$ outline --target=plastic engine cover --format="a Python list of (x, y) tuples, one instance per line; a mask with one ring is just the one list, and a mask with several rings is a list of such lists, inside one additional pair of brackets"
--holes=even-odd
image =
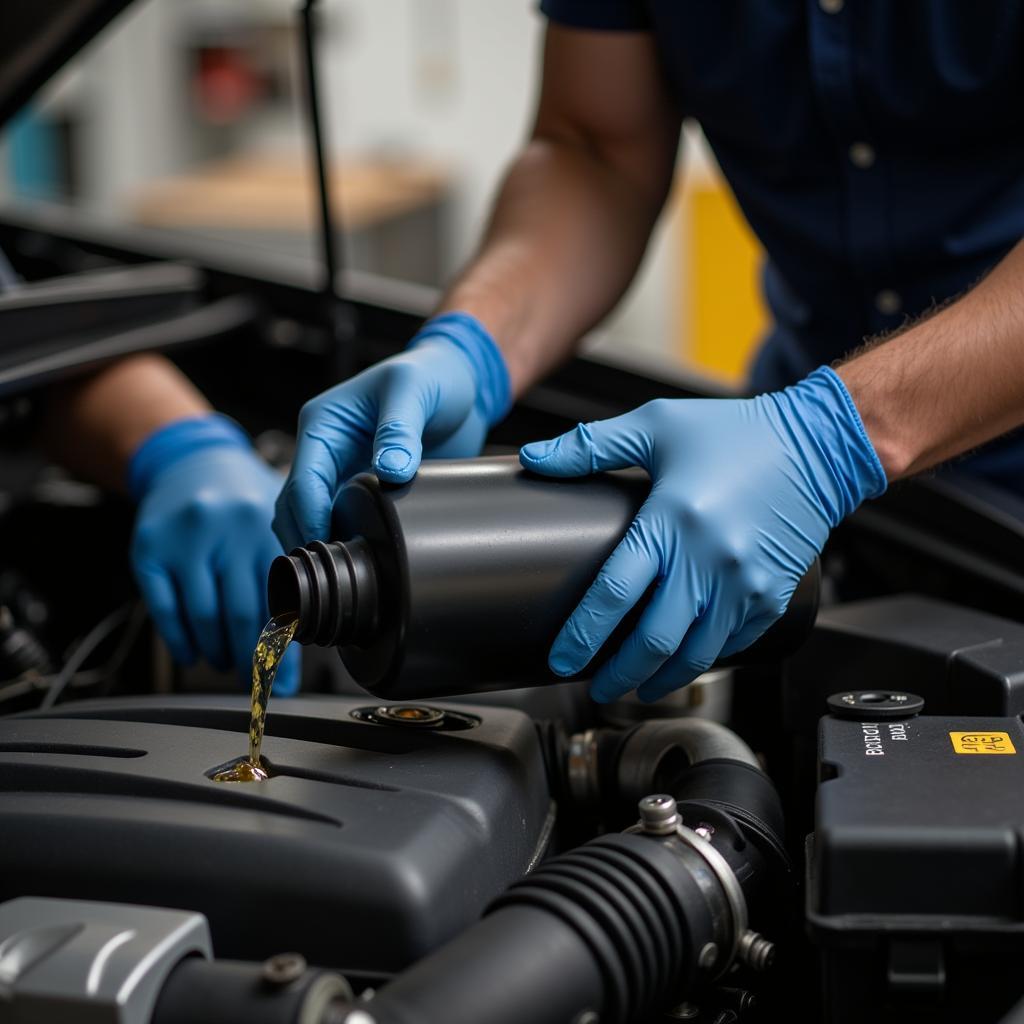
[(478, 917), (489, 901), (530, 868), (547, 842), (552, 808), (536, 729), (529, 718), (516, 710), (458, 705), (439, 728), (376, 724), (352, 716), (360, 709), (373, 710), (372, 699), (300, 698), (272, 702), (263, 751), (275, 774), (265, 783), (222, 784), (208, 778), (212, 771), (246, 752), (249, 709), (245, 697), (172, 697), (81, 702), (53, 712), (0, 719), (0, 902), (25, 894), (130, 902), (200, 911), (208, 916), (217, 956), (252, 959), (294, 949), (311, 961), (369, 975), (394, 971), (423, 955)]
[(1024, 754), (1024, 728), (1019, 717), (924, 716), (876, 721), (824, 717), (820, 729), (820, 777), (808, 888), (808, 923), (823, 956), (827, 1019), (834, 1024), (921, 1020), (938, 1022), (999, 1019), (1019, 997), (1024, 949)]

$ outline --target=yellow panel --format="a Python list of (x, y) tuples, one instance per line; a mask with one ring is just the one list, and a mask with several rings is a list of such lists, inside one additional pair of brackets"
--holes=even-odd
[(679, 323), (684, 326), (681, 357), (696, 369), (729, 384), (741, 384), (745, 378), (749, 362), (766, 326), (768, 318), (760, 293), (759, 277), (763, 251), (743, 218), (731, 193), (723, 183), (710, 180), (696, 182), (683, 190), (683, 201), (688, 207), (689, 217), (682, 219), (688, 226), (683, 241), (686, 251), (683, 263), (688, 269), (688, 286), (680, 291)]
[(1016, 750), (1008, 733), (1004, 732), (957, 732), (951, 731), (949, 734), (954, 750), (957, 754), (1015, 754)]

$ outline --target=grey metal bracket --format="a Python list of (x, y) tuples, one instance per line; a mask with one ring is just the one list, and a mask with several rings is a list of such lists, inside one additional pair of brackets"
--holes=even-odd
[(187, 955), (213, 956), (207, 918), (195, 912), (121, 904), (46, 898), (24, 897), (0, 904), (0, 1023), (14, 1024), (71, 1024), (85, 1020), (99, 1024), (148, 1024), (159, 993), (172, 969)]

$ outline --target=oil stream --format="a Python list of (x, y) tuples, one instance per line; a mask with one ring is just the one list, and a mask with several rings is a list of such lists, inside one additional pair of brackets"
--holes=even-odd
[(251, 712), (249, 732), (249, 754), (219, 771), (211, 777), (217, 782), (252, 782), (266, 780), (270, 775), (262, 763), (260, 753), (264, 731), (267, 707), (275, 677), (284, 654), (298, 627), (298, 618), (294, 616), (281, 616), (269, 621), (261, 633), (254, 652), (252, 666)]

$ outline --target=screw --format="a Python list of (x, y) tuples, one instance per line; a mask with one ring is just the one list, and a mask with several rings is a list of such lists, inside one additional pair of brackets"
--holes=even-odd
[(763, 971), (768, 969), (773, 963), (775, 956), (775, 945), (756, 932), (749, 930), (742, 937), (739, 944), (739, 957), (752, 969), (756, 971)]
[(264, 981), (274, 986), (284, 986), (301, 977), (307, 969), (307, 964), (303, 956), (298, 953), (282, 953), (271, 957), (262, 964), (262, 977)]
[(716, 963), (718, 956), (718, 947), (716, 943), (712, 942), (708, 942), (701, 948), (698, 958), (698, 966), (703, 970), (710, 970)]
[(664, 835), (674, 832), (680, 822), (675, 799), (668, 795), (662, 794), (653, 794), (645, 797), (639, 801), (640, 824), (645, 833)]
[(353, 1010), (347, 1001), (336, 1001), (328, 1005), (317, 1019), (319, 1024), (376, 1024), (375, 1019), (365, 1012), (359, 1009)]
[(358, 1009), (351, 1011), (344, 1020), (344, 1024), (376, 1024), (376, 1020), (363, 1010)]

